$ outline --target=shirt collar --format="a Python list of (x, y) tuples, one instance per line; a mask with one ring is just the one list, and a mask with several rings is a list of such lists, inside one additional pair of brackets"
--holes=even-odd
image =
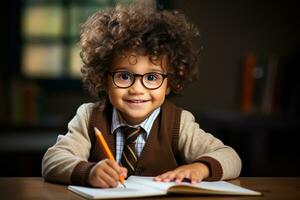
[(159, 114), (161, 109), (161, 107), (159, 107), (152, 112), (150, 116), (145, 119), (144, 121), (137, 125), (133, 126), (127, 124), (126, 122), (115, 108), (113, 108), (112, 119), (111, 130), (112, 132), (110, 133), (114, 133), (115, 130), (122, 126), (128, 126), (135, 127), (139, 126), (144, 129), (147, 134), (147, 136), (149, 135), (153, 124), (155, 120)]

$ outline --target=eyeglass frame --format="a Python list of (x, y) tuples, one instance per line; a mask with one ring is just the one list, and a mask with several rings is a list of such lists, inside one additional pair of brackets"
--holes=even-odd
[[(156, 72), (150, 72), (143, 74), (135, 74), (128, 71), (113, 71), (109, 72), (109, 73), (112, 78), (112, 81), (116, 87), (124, 89), (130, 88), (136, 81), (136, 77), (141, 77), (141, 82), (142, 84), (146, 89), (153, 90), (157, 89), (161, 87), (164, 81), (169, 75), (167, 72), (167, 74)], [(114, 77), (116, 73), (121, 73), (119, 72), (124, 72), (129, 74), (133, 76), (133, 80), (132, 82), (129, 86), (125, 87), (121, 87), (115, 83)], [(150, 88), (145, 85), (143, 77), (148, 74), (152, 74), (153, 73), (158, 74), (162, 76), (162, 80), (159, 86), (154, 88)]]

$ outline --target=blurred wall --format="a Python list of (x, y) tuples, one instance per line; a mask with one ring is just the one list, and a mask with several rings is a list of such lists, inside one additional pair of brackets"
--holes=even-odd
[(198, 27), (201, 36), (200, 41), (196, 41), (202, 52), (199, 60), (200, 72), (199, 80), (186, 90), (184, 94), (185, 98), (179, 98), (178, 102), (193, 110), (207, 110), (211, 109), (232, 110), (239, 110), (240, 102), (241, 79), (242, 71), (242, 62), (243, 56), (247, 53), (252, 53), (259, 57), (267, 59), (272, 56), (276, 58), (281, 59), (291, 54), (299, 47), (300, 36), (298, 7), (295, 1), (271, 1), (247, 0), (243, 1), (235, 0), (220, 1), (216, 0), (191, 0), (187, 1), (173, 0), (170, 3), (170, 7), (181, 11)]

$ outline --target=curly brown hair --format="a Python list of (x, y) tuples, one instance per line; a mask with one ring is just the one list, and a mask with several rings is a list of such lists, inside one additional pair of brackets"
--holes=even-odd
[(113, 58), (121, 53), (125, 50), (132, 50), (145, 55), (149, 56), (151, 61), (163, 56), (167, 56), (169, 73), (168, 80), (169, 85), (173, 94), (179, 94), (187, 83), (195, 79), (198, 72), (196, 65), (198, 53), (194, 48), (192, 44), (192, 38), (198, 36), (198, 32), (196, 28), (186, 20), (183, 14), (176, 11), (166, 11), (168, 10), (159, 11), (152, 8), (134, 5), (119, 5), (114, 8), (107, 10), (101, 10), (92, 15), (82, 26), (80, 43), (82, 48), (80, 54), (84, 64), (81, 69), (83, 82), (92, 95), (96, 95), (103, 100), (107, 96), (105, 90), (108, 75)]

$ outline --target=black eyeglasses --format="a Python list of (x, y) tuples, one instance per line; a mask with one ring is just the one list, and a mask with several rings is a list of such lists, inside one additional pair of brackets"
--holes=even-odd
[(110, 72), (110, 74), (112, 77), (113, 83), (119, 88), (128, 88), (132, 86), (135, 82), (136, 77), (141, 77), (141, 81), (144, 87), (148, 89), (153, 90), (158, 88), (161, 87), (162, 84), (165, 78), (167, 78), (168, 74), (165, 74), (156, 72), (152, 72), (144, 74), (134, 74), (127, 71), (116, 71), (114, 72)]

